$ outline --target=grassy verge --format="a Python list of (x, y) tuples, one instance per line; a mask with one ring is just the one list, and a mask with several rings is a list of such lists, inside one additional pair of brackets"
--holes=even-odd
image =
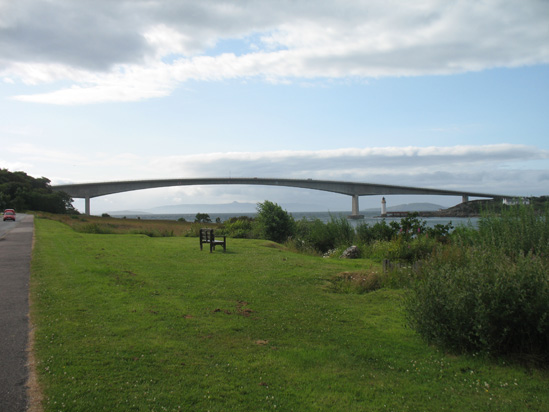
[(365, 294), (333, 293), (329, 282), (339, 273), (366, 270), (371, 264), (366, 260), (325, 259), (291, 253), (268, 241), (229, 239), (227, 253), (200, 251), (196, 238), (81, 233), (52, 220), (36, 219), (36, 242), (32, 266), (32, 318), (35, 325), (39, 380), (45, 391), (45, 411), (257, 411), (268, 410), (297, 411), (460, 410), (493, 411), (547, 410), (549, 373), (472, 357), (452, 357), (424, 344), (405, 324), (402, 290), (381, 289)]

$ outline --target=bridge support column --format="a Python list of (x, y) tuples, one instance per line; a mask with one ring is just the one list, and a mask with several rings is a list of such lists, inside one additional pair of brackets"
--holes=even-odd
[(465, 203), (469, 201), (469, 196), (465, 195), (462, 195), (462, 203)]
[(361, 219), (365, 216), (360, 214), (359, 213), (359, 196), (357, 195), (352, 195), (352, 211), (351, 215), (348, 216), (348, 218), (353, 219)]
[(90, 197), (86, 197), (85, 200), (85, 213), (86, 215), (90, 215)]

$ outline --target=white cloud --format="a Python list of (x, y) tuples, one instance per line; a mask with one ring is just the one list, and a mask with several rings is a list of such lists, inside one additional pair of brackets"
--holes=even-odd
[[(17, 100), (68, 105), (114, 101), (134, 101), (168, 95), (180, 84), (192, 79), (204, 81), (254, 77), (279, 82), (301, 79), (400, 76), (458, 73), (496, 67), (513, 67), (549, 63), (549, 28), (546, 17), (549, 13), (549, 2), (537, 0), (525, 0), (520, 7), (503, 0), (448, 2), (444, 0), (427, 0), (420, 2), (353, 1), (323, 2), (298, 1), (281, 3), (268, 0), (241, 3), (213, 1), (102, 1), (89, 2), (21, 0), (2, 4), (4, 16), (11, 16), (0, 20), (0, 76), (30, 85), (51, 84), (52, 91), (15, 96)], [(243, 52), (216, 52), (215, 46), (231, 39), (242, 46)], [(70, 87), (57, 85), (59, 81), (69, 81)]]
[[(88, 182), (90, 178), (78, 180), (79, 175), (94, 176), (96, 181), (207, 177), (257, 177), (308, 178), (330, 180), (352, 181), (479, 192), (518, 195), (544, 195), (549, 182), (549, 151), (522, 145), (501, 144), (499, 145), (439, 147), (386, 147), (316, 151), (242, 152), (224, 153), (208, 153), (197, 155), (145, 158), (128, 153), (114, 156), (98, 153), (82, 157), (71, 153), (43, 152), (43, 161), (59, 163), (81, 158), (72, 175), (72, 182)], [(196, 187), (172, 188), (177, 194), (200, 198), (216, 191), (211, 188)], [(243, 189), (235, 200), (243, 201), (271, 189), (260, 190), (256, 187)], [(71, 180), (71, 176), (49, 176), (55, 184), (66, 183)], [(527, 168), (529, 162), (543, 163), (545, 167)], [(233, 195), (232, 189), (223, 189), (224, 196)], [(39, 152), (39, 147), (33, 150)]]
[[(526, 145), (500, 144), (477, 146), (458, 146), (346, 148), (337, 150), (209, 153), (196, 155), (147, 158), (129, 153), (114, 155), (99, 152), (83, 155), (44, 150), (38, 146), (20, 148), (33, 156), (27, 162), (36, 165), (37, 160), (43, 163), (42, 169), (53, 169), (47, 164), (62, 165), (75, 158), (77, 166), (68, 172), (66, 166), (56, 170), (56, 176), (47, 176), (54, 184), (89, 182), (89, 176), (95, 176), (93, 181), (101, 181), (209, 177), (255, 177), (304, 178), (363, 182), (511, 195), (547, 195), (549, 184), (549, 151)], [(144, 208), (177, 203), (226, 203), (234, 201), (256, 203), (267, 199), (282, 203), (324, 204), (327, 210), (345, 210), (350, 204), (346, 196), (292, 188), (236, 185), (232, 186), (189, 186), (154, 189), (115, 195), (94, 199), (94, 212), (114, 210)], [(443, 197), (435, 202), (449, 206), (454, 201)], [(365, 197), (360, 201), (365, 207), (375, 201)], [(537, 167), (528, 167), (533, 162)]]
[(227, 170), (231, 170), (234, 177), (262, 177), (279, 176), (284, 171), (280, 177), (310, 177), (321, 178), (326, 175), (335, 176), (355, 176), (355, 180), (366, 178), (372, 174), (400, 175), (406, 173), (413, 174), (440, 170), (452, 172), (453, 167), (457, 171), (492, 168), (511, 162), (521, 162), (539, 159), (549, 159), (549, 151), (523, 145), (499, 144), (480, 146), (426, 147), (392, 147), (352, 148), (318, 151), (237, 152), (231, 153), (212, 153), (184, 156), (175, 156), (152, 160), (152, 167), (172, 174), (177, 173), (182, 176), (197, 177), (225, 176)]

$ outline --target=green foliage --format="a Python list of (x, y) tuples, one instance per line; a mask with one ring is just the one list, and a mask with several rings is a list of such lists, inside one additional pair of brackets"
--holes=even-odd
[(399, 226), (399, 235), (407, 240), (411, 239), (415, 237), (419, 236), (425, 232), (426, 224), (425, 220), (420, 220), (416, 211), (401, 219)]
[(548, 233), (547, 212), (540, 214), (527, 204), (504, 209), (500, 215), (484, 215), (477, 231), (467, 227), (459, 229), (452, 235), (453, 243), (445, 247), (440, 247), (423, 268), (421, 280), (413, 285), (414, 292), (407, 305), (411, 324), (426, 340), (457, 352), (481, 352), (493, 355), (529, 357), (540, 362), (549, 362), (549, 284)]
[(55, 213), (77, 213), (72, 204), (72, 199), (65, 193), (51, 190), (50, 181), (46, 178), (34, 178), (23, 172), (10, 172), (6, 169), (0, 169), (0, 209), (11, 208), (19, 211), (26, 210), (41, 211)]
[(225, 222), (222, 229), (220, 232), (224, 235), (234, 238), (253, 238), (253, 224), (254, 220), (248, 217), (244, 216), (239, 218), (232, 218)]
[(383, 221), (376, 222), (373, 226), (369, 226), (367, 223), (363, 223), (357, 226), (356, 231), (357, 237), (362, 243), (369, 244), (375, 241), (389, 241), (396, 235), (398, 231), (393, 227), (388, 225), (385, 220), (381, 220)]
[(303, 248), (309, 248), (319, 253), (325, 253), (335, 247), (335, 234), (331, 233), (327, 225), (319, 219), (309, 221), (302, 219), (297, 226), (298, 227), (296, 239), (298, 243), (302, 245)]
[(519, 256), (515, 262), (504, 253), (473, 248), (467, 254), (450, 256), (446, 254), (436, 256), (424, 267), (421, 280), (414, 285), (415, 294), (411, 295), (408, 305), (411, 324), (427, 341), (457, 352), (479, 352), (494, 355), (532, 356), (549, 362), (549, 283), (547, 262), (533, 255)]
[(301, 244), (303, 249), (312, 249), (319, 253), (325, 253), (336, 248), (346, 248), (355, 242), (355, 230), (345, 217), (337, 217), (331, 216), (329, 221), (325, 223), (318, 219), (310, 220), (303, 219), (297, 222), (296, 239), (296, 243)]
[(540, 212), (536, 211), (532, 205), (521, 205), (505, 208), (500, 215), (486, 214), (480, 219), (479, 224), (478, 237), (477, 241), (484, 246), (497, 248), (503, 250), (506, 254), (513, 255), (520, 254), (524, 255), (532, 252), (535, 254), (549, 254), (549, 201), (545, 206), (545, 210)]
[(294, 235), (295, 231), (295, 222), (292, 216), (290, 215), (277, 204), (266, 200), (266, 201), (257, 205), (257, 209), (258, 213), (256, 219), (257, 226), (261, 237), (275, 242), (282, 243), (286, 241), (290, 237)]
[(441, 224), (437, 224), (430, 228), (426, 228), (425, 231), (429, 237), (433, 238), (442, 243), (446, 242), (453, 228), (452, 222), (445, 225)]
[(209, 214), (205, 213), (198, 213), (195, 215), (195, 219), (194, 222), (199, 223), (210, 223), (211, 221)]

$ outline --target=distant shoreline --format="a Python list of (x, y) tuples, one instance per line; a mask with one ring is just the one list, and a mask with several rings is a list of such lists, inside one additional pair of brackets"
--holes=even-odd
[(475, 218), (480, 217), (479, 213), (464, 211), (457, 211), (449, 209), (438, 211), (422, 211), (412, 212), (404, 211), (400, 212), (396, 211), (387, 212), (387, 215), (381, 215), (376, 217), (383, 218), (396, 218), (405, 217), (413, 214), (417, 216), (417, 217), (430, 218), (434, 217), (439, 218)]

